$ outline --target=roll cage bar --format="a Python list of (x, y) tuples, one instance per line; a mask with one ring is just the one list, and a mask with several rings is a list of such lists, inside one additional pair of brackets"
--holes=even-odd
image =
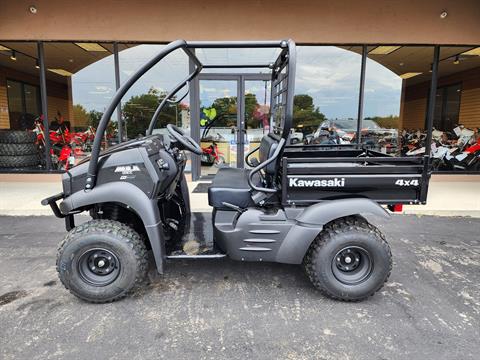
[[(271, 94), (270, 119), (272, 125), (278, 121), (279, 126), (274, 126), (272, 130), (283, 138), (283, 144), (287, 140), (292, 125), (293, 111), (294, 88), (296, 61), (295, 41), (290, 40), (266, 41), (193, 41), (177, 40), (170, 43), (138, 70), (119, 88), (102, 117), (98, 125), (92, 148), (91, 156), (85, 186), (86, 190), (92, 189), (96, 183), (101, 143), (108, 124), (113, 113), (124, 96), (137, 80), (169, 54), (178, 49), (182, 49), (193, 63), (193, 71), (172, 89), (159, 104), (152, 117), (146, 135), (151, 135), (161, 112), (167, 103), (179, 103), (187, 94), (177, 101), (171, 99), (204, 69), (221, 68), (231, 69), (236, 68), (267, 68), (271, 70)], [(203, 64), (194, 53), (196, 48), (280, 48), (281, 52), (273, 63), (265, 64)]]

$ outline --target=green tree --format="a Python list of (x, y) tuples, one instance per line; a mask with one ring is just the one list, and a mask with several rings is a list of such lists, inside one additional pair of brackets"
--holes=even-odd
[(73, 107), (73, 113), (75, 124), (80, 124), (84, 126), (88, 126), (89, 125), (97, 128), (100, 120), (104, 113), (96, 110), (90, 110), (89, 112), (80, 104), (74, 104)]
[(88, 114), (89, 120), (88, 124), (94, 127), (95, 128), (97, 128), (102, 116), (103, 116), (103, 112), (102, 112), (95, 110), (91, 110)]
[(249, 93), (245, 94), (245, 113), (247, 128), (251, 129), (252, 128), (259, 128), (262, 121), (262, 119), (260, 119), (256, 113), (256, 109), (257, 109), (259, 105), (255, 94), (252, 94)]
[(313, 98), (309, 95), (305, 94), (294, 95), (293, 123), (293, 127), (297, 128), (317, 126), (326, 119), (325, 115), (320, 112), (319, 108), (314, 106)]
[(89, 120), (89, 117), (86, 109), (80, 104), (74, 104), (73, 107), (73, 119), (70, 120), (75, 120), (71, 123), (74, 124), (79, 124), (84, 125), (88, 124)]
[[(126, 123), (127, 134), (129, 138), (133, 138), (144, 135), (148, 127), (152, 117), (157, 107), (167, 94), (151, 87), (150, 90), (145, 94), (133, 96), (123, 105), (122, 110), (123, 117)], [(177, 113), (181, 110), (175, 105), (166, 105), (160, 115), (155, 128), (163, 128), (169, 123), (175, 124)]]
[[(227, 127), (236, 126), (237, 102), (237, 97), (231, 96), (233, 97), (224, 97), (215, 99), (213, 103), (209, 108), (215, 108), (217, 116), (211, 121), (214, 121), (216, 127)], [(202, 112), (205, 107), (201, 107), (201, 112)]]
[(309, 110), (313, 111), (314, 110), (313, 99), (310, 95), (303, 94), (299, 94), (294, 96), (294, 106), (298, 109)]

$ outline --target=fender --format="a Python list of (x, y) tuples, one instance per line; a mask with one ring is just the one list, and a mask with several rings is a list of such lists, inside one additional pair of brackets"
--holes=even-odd
[(377, 203), (372, 200), (365, 198), (350, 198), (346, 199), (324, 201), (308, 207), (295, 219), (301, 224), (323, 225), (336, 219), (352, 215), (368, 213), (371, 214), (386, 218), (390, 218), (390, 214)]
[(160, 214), (156, 200), (149, 199), (146, 194), (133, 184), (122, 182), (110, 182), (110, 183), (97, 186), (91, 190), (80, 190), (66, 198), (59, 204), (61, 213), (65, 215), (72, 211), (90, 205), (107, 202), (113, 202), (120, 203), (134, 210), (143, 221), (154, 256), (158, 272), (163, 274), (165, 250), (164, 237)]
[(295, 218), (296, 224), (292, 227), (283, 241), (278, 251), (276, 259), (279, 263), (299, 264), (301, 263), (312, 242), (321, 231), (324, 225), (336, 219), (348, 216), (362, 214), (371, 214), (386, 218), (390, 218), (390, 214), (377, 203), (367, 198), (351, 198), (347, 199), (324, 201), (308, 207)]

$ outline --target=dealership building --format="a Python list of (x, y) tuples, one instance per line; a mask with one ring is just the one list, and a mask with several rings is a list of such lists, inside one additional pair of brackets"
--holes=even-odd
[[(296, 97), (292, 143), (302, 145), (323, 143), (325, 130), (345, 143), (359, 139), (366, 146), (391, 154), (405, 156), (421, 156), (430, 87), (435, 76), (437, 86), (434, 108), (435, 148), (445, 146), (455, 155), (480, 142), (480, 6), (476, 0), (334, 1), (201, 1), (76, 1), (2, 1), (0, 16), (0, 129), (34, 132), (30, 139), (11, 139), (12, 143), (31, 142), (36, 145), (0, 147), (0, 172), (5, 174), (61, 172), (88, 154), (97, 123), (115, 92), (138, 68), (169, 42), (177, 39), (196, 40), (254, 40), (293, 39), (297, 45)], [(196, 54), (202, 61), (231, 64), (234, 70), (227, 73), (206, 69), (161, 117), (157, 131), (162, 133), (166, 123), (173, 122), (187, 130), (205, 149), (216, 146), (217, 157), (209, 160), (244, 167), (243, 157), (268, 129), (270, 85), (268, 74), (254, 66), (275, 57), (271, 50), (236, 49), (202, 49)], [(153, 68), (124, 96), (102, 145), (106, 147), (140, 136), (163, 96), (187, 74), (191, 65), (186, 55), (178, 51)], [(455, 161), (438, 160), (433, 182), (463, 184), (472, 191), (479, 191), (480, 158), (466, 161), (463, 155)], [(206, 178), (216, 171), (216, 165), (196, 158), (191, 160), (189, 168), (194, 180)], [(61, 151), (66, 145), (73, 150), (69, 159), (62, 159)], [(250, 64), (244, 68), (234, 67), (238, 63)], [(16, 148), (30, 149), (16, 154)]]

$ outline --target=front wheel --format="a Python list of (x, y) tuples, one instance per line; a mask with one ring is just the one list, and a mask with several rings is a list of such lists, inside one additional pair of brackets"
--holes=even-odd
[(338, 219), (326, 225), (323, 230), (313, 242), (304, 260), (304, 266), (307, 274), (314, 286), (324, 294), (334, 299), (346, 301), (359, 301), (369, 297), (378, 291), (388, 279), (392, 268), (392, 257), (390, 248), (383, 235), (379, 230), (364, 219), (359, 217), (348, 217), (346, 218)]
[(142, 283), (146, 275), (147, 267), (147, 253), (145, 245), (138, 233), (128, 226), (119, 222), (110, 220), (92, 220), (71, 230), (60, 245), (57, 256), (57, 270), (61, 281), (66, 288), (76, 296), (89, 302), (100, 303), (115, 301), (125, 296), (138, 285)]

